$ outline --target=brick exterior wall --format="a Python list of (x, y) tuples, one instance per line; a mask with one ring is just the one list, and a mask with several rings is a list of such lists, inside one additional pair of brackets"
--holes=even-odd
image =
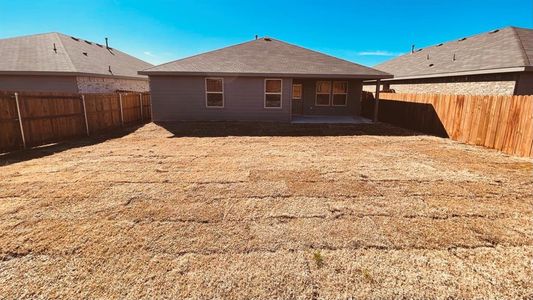
[(141, 80), (119, 79), (115, 78), (93, 77), (77, 77), (77, 81), (78, 89), (80, 93), (108, 93), (118, 91), (116, 90), (127, 91), (144, 92), (149, 91), (149, 84), (148, 80)]
[[(495, 74), (471, 76), (462, 76), (438, 78), (417, 79), (396, 81), (382, 84), (382, 90), (392, 89), (397, 93), (427, 93), (450, 94), (481, 95), (513, 95), (515, 91), (516, 82), (518, 78), (517, 74), (510, 73), (508, 74)], [(375, 92), (375, 85), (364, 85), (364, 91)]]
[[(429, 83), (397, 84), (391, 83), (388, 89), (392, 89), (397, 93), (427, 93), (450, 94), (479, 95), (513, 95), (515, 87), (515, 81), (495, 81), (493, 82), (460, 82), (438, 83)], [(375, 86), (365, 86), (364, 91), (375, 92)]]

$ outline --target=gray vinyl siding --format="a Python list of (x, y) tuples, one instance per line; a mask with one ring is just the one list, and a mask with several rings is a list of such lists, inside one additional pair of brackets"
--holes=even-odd
[(74, 76), (45, 76), (23, 75), (0, 75), (0, 90), (24, 92), (56, 92), (77, 93), (78, 89), (76, 79)]
[[(357, 80), (333, 79), (294, 79), (294, 83), (299, 83), (303, 84), (303, 115), (360, 115), (361, 105), (362, 81)], [(316, 92), (316, 82), (321, 80), (334, 81), (347, 81), (348, 85), (347, 106), (315, 106)]]
[(290, 106), (292, 79), (283, 77), (282, 98), (282, 109), (264, 108), (264, 77), (224, 77), (224, 108), (207, 108), (205, 94), (205, 77), (197, 76), (150, 76), (150, 88), (152, 96), (152, 111), (154, 121), (193, 121), (197, 120), (212, 121), (269, 121), (290, 122)]

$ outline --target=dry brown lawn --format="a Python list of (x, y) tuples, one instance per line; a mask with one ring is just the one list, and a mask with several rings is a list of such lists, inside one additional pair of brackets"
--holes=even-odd
[(219, 123), (167, 126), (149, 124), (123, 136), (103, 141), (87, 140), (0, 157), (0, 298), (130, 298), (324, 299), (341, 298), (374, 299), (409, 298), (516, 298), (533, 297), (533, 161), (439, 138), (418, 135), (385, 125), (331, 126), (323, 130), (316, 126), (223, 125)]

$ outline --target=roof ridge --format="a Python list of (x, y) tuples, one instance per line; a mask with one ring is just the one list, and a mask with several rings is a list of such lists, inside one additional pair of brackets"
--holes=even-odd
[(366, 66), (350, 61), (343, 59), (327, 54), (314, 50), (282, 41), (271, 37), (264, 37), (256, 39), (221, 48), (197, 54), (172, 61), (159, 65), (144, 70), (141, 72), (149, 72), (155, 69), (158, 69), (164, 66), (174, 64), (186, 60), (197, 57), (216, 53), (221, 51), (225, 51), (229, 49), (240, 47), (248, 44), (261, 42), (262, 41), (268, 40), (286, 47), (291, 47), (306, 51), (311, 53), (316, 54), (327, 57), (338, 62), (349, 64), (363, 69), (367, 71), (371, 71), (377, 74), (385, 75), (389, 75), (388, 73)]
[[(529, 59), (528, 55), (527, 55), (525, 47), (521, 37), (516, 30), (519, 27), (515, 27), (511, 26), (511, 28), (513, 32), (517, 39), (517, 41), (521, 50), (522, 57), (526, 66), (530, 66), (531, 65), (531, 61)], [(524, 28), (519, 28), (522, 29)]]
[[(181, 61), (187, 59), (195, 57), (206, 54), (208, 54), (227, 49), (232, 48), (239, 46), (259, 40), (260, 39), (256, 39), (254, 40), (248, 41), (220, 48), (200, 53), (175, 60), (165, 63), (159, 65), (155, 65), (147, 69), (141, 71), (149, 71), (149, 70), (154, 68), (163, 66)], [(260, 38), (263, 39), (265, 38)]]
[(19, 36), (15, 36), (3, 38), (0, 38), (0, 40), (4, 40), (15, 39), (31, 37), (38, 36), (46, 35), (50, 35), (57, 34), (57, 32), (44, 32), (46, 33), (41, 33), (31, 34)]
[[(450, 45), (450, 43), (457, 42), (461, 41), (463, 39), (467, 40), (476, 37), (481, 37), (486, 36), (495, 32), (501, 31), (507, 29), (511, 29), (516, 36), (516, 30), (514, 30), (518, 27), (509, 26), (502, 27), (479, 33), (465, 36), (463, 38), (457, 39), (450, 40), (436, 44), (429, 45), (424, 47), (418, 48), (420, 50), (413, 52), (409, 52), (399, 56), (375, 65), (372, 67), (376, 68), (380, 67), (385, 64), (389, 62), (398, 58), (403, 57), (420, 52), (422, 50), (428, 50), (431, 48), (436, 48), (442, 46)], [(522, 53), (524, 56), (524, 49), (522, 44)]]
[(520, 29), (529, 30), (533, 30), (533, 28), (522, 27), (514, 26), (507, 26), (514, 29)]
[(311, 49), (300, 46), (286, 42), (272, 38), (269, 38), (276, 41), (282, 43), (295, 47), (308, 51), (322, 55), (324, 55), (337, 60), (354, 64), (361, 67), (366, 68), (369, 70), (377, 71), (382, 73), (386, 73), (382, 71), (375, 69), (371, 67), (365, 66), (351, 61), (333, 56), (332, 55), (321, 52)]
[[(435, 44), (428, 45), (417, 49), (422, 50), (423, 50), (440, 46), (442, 46), (446, 45), (450, 43), (462, 41), (463, 39), (467, 40), (472, 38), (474, 37), (478, 37), (485, 36), (494, 32), (495, 32), (507, 29), (512, 29), (512, 30), (516, 27), (512, 26), (505, 26), (507, 27), (503, 27), (497, 28), (479, 33), (467, 35), (457, 39), (452, 39), (442, 42)], [(409, 53), (403, 54), (406, 55), (411, 54), (411, 52), (407, 52)], [(415, 52), (416, 54), (416, 49)]]
[[(141, 59), (113, 47), (106, 48), (106, 46), (90, 40), (79, 37), (75, 37), (70, 35), (58, 32), (56, 33), (59, 38), (72, 66), (74, 71), (78, 72), (78, 69), (74, 63), (71, 58), (71, 53), (68, 51), (63, 42), (63, 38), (67, 40), (71, 39), (80, 40), (76, 42), (85, 41), (91, 43), (92, 46), (94, 46), (96, 51), (107, 51), (114, 55), (120, 55), (120, 56), (138, 60), (143, 62), (153, 67), (153, 65)], [(100, 47), (95, 46), (97, 45), (100, 45)]]
[(75, 66), (70, 56), (70, 54), (67, 50), (64, 44), (62, 38), (61, 40), (61, 35), (66, 36), (65, 34), (57, 33), (59, 32), (54, 32), (55, 35), (59, 41), (60, 44), (64, 51), (67, 58), (68, 62), (70, 65), (73, 72), (78, 72), (78, 70)]

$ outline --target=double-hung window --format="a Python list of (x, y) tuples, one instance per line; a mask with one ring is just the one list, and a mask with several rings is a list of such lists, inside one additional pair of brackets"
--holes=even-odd
[(316, 81), (316, 95), (315, 106), (347, 106), (347, 100), (348, 90), (347, 92), (348, 86), (347, 81)]
[(224, 108), (224, 82), (222, 78), (206, 78), (205, 82), (206, 94), (206, 107), (211, 108)]
[(331, 82), (329, 81), (317, 81), (316, 84), (316, 94), (315, 105), (318, 106), (330, 106), (331, 98)]
[(347, 82), (345, 81), (334, 81), (333, 84), (333, 90), (332, 105), (335, 106), (346, 106), (347, 104)]
[(265, 89), (264, 108), (282, 108), (282, 79), (265, 79)]

